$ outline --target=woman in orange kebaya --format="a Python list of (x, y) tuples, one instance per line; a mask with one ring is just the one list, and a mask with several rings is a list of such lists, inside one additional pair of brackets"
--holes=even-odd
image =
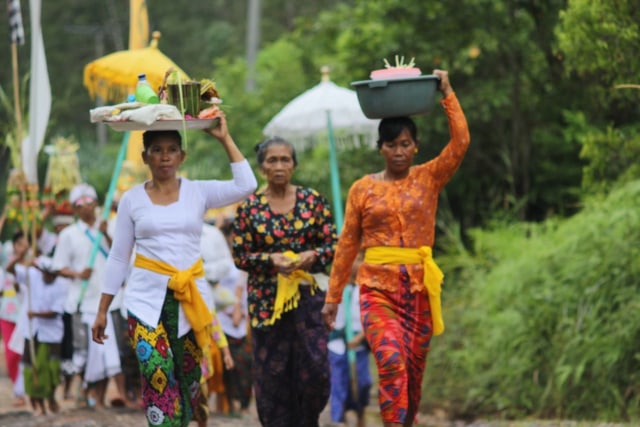
[(448, 118), (451, 138), (448, 144), (437, 157), (423, 164), (412, 166), (413, 159), (418, 150), (415, 122), (408, 117), (386, 118), (380, 121), (378, 147), (385, 161), (385, 170), (361, 178), (352, 185), (348, 196), (343, 230), (338, 243), (324, 306), (322, 311), (325, 324), (332, 330), (344, 287), (348, 282), (352, 264), (360, 248), (365, 250), (364, 261), (358, 270), (356, 282), (361, 285), (360, 296), (361, 318), (365, 335), (375, 357), (379, 376), (379, 405), (385, 427), (399, 426), (410, 427), (415, 421), (421, 396), (421, 385), (431, 336), (441, 334), (444, 328), (440, 311), (440, 291), (443, 275), (433, 260), (431, 250), (434, 244), (435, 220), (439, 193), (455, 173), (462, 161), (470, 141), (466, 119), (451, 85), (446, 71), (434, 70), (433, 74), (440, 77), (439, 89), (443, 95), (442, 104)]

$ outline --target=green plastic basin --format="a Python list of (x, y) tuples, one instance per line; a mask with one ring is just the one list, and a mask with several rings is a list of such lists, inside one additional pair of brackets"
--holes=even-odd
[(350, 84), (355, 87), (360, 106), (365, 116), (371, 119), (378, 119), (388, 117), (396, 117), (426, 114), (433, 109), (435, 102), (435, 96), (440, 79), (434, 75), (423, 75), (415, 77), (380, 80), (355, 81)]

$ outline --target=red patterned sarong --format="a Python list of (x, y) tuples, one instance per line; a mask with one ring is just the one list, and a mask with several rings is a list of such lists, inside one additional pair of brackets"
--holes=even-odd
[(417, 413), (422, 391), (422, 380), (431, 338), (433, 332), (429, 301), (426, 291), (410, 293), (406, 274), (401, 273), (402, 279), (396, 291), (389, 291), (361, 286), (360, 296), (361, 318), (366, 337), (376, 361), (379, 377), (379, 404), (383, 422), (404, 424), (408, 416), (415, 417)]

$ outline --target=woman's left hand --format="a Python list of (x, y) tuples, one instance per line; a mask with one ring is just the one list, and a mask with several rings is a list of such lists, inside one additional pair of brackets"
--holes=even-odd
[(296, 270), (310, 271), (316, 260), (316, 256), (315, 252), (310, 250), (311, 251), (305, 251), (297, 254), (298, 259), (296, 261), (292, 261), (289, 257), (281, 253), (276, 253), (270, 254), (271, 261), (278, 273), (286, 275), (290, 274)]
[(306, 271), (310, 271), (314, 264), (316, 260), (316, 255), (314, 251), (305, 251), (298, 254), (300, 258), (298, 262), (295, 265), (295, 269), (300, 269)]
[(292, 273), (293, 271), (297, 269), (297, 263), (293, 263), (290, 258), (286, 256), (282, 253), (273, 253), (269, 255), (271, 262), (275, 268), (277, 272), (281, 274), (288, 275)]

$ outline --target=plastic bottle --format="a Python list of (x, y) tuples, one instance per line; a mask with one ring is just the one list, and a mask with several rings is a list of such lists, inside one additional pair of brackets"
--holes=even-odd
[(149, 83), (146, 78), (146, 75), (143, 73), (138, 75), (138, 81), (135, 92), (135, 99), (139, 102), (151, 104), (159, 104), (159, 97), (154, 91)]

